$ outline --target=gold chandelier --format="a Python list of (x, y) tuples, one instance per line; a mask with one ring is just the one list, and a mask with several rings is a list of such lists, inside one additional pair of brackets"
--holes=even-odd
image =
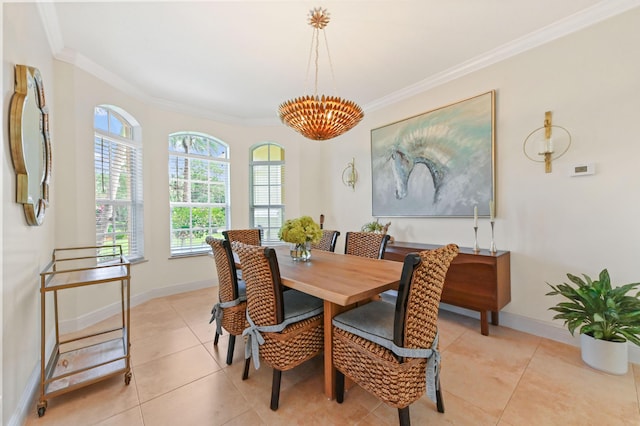
[[(330, 16), (326, 9), (316, 8), (309, 12), (309, 24), (314, 28), (312, 38), (311, 49), (315, 45), (315, 89), (313, 95), (306, 95), (283, 102), (279, 107), (279, 116), (282, 122), (309, 139), (316, 140), (327, 140), (343, 134), (359, 123), (364, 115), (361, 108), (354, 102), (335, 96), (318, 95), (318, 78), (319, 32), (327, 26)], [(327, 52), (333, 78), (333, 71), (327, 44)], [(326, 34), (323, 33), (325, 40), (326, 45)], [(310, 52), (309, 63), (311, 59)]]

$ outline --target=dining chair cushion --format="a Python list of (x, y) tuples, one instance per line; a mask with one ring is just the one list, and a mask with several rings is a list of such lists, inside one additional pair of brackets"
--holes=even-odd
[(243, 331), (243, 336), (247, 336), (247, 340), (245, 346), (245, 359), (252, 358), (256, 369), (260, 368), (259, 353), (259, 346), (265, 342), (260, 332), (271, 333), (277, 333), (282, 331), (288, 326), (316, 316), (323, 313), (323, 300), (307, 294), (292, 289), (283, 293), (284, 317), (284, 321), (276, 325), (264, 326), (257, 326), (251, 319), (247, 310), (247, 320), (250, 326)]
[(395, 305), (397, 300), (398, 295), (398, 291), (396, 290), (387, 290), (387, 291), (380, 293), (381, 300), (390, 304)]
[(431, 348), (411, 348), (399, 347), (393, 342), (395, 313), (395, 304), (383, 301), (373, 301), (335, 316), (332, 320), (332, 324), (336, 327), (372, 342), (391, 351), (398, 357), (419, 358), (427, 358), (426, 379), (426, 393), (429, 398), (436, 402), (436, 379), (440, 361), (440, 355), (437, 349), (438, 345), (438, 338), (437, 333)]
[(351, 333), (357, 335), (380, 345), (388, 349), (393, 344), (394, 322), (394, 314), (395, 306), (389, 303), (378, 301), (373, 301), (335, 316), (332, 321), (335, 326)]
[(286, 321), (297, 322), (315, 315), (323, 311), (323, 300), (305, 293), (291, 289), (291, 290), (283, 292), (284, 317)]

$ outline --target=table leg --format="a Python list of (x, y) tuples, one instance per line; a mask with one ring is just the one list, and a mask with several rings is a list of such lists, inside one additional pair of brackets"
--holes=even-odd
[[(333, 364), (332, 347), (332, 339), (333, 335), (332, 320), (335, 316), (345, 311), (353, 308), (355, 304), (345, 306), (337, 305), (324, 299), (324, 374), (325, 378), (324, 383), (324, 392), (328, 399), (335, 399), (335, 376), (336, 372)], [(346, 377), (346, 389), (353, 383)]]
[(335, 369), (333, 364), (332, 351), (332, 318), (340, 312), (340, 306), (326, 300), (324, 302), (324, 392), (327, 398), (331, 399), (335, 399)]
[(481, 310), (480, 313), (481, 330), (481, 334), (485, 336), (489, 334), (488, 319), (488, 315), (486, 310)]
[(499, 312), (497, 311), (491, 311), (491, 323), (494, 325), (498, 326), (499, 324)]

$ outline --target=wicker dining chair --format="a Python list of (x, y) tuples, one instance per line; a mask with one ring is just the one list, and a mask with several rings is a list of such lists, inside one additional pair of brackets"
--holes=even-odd
[[(225, 239), (232, 243), (236, 241), (246, 244), (257, 246), (261, 246), (262, 242), (262, 235), (263, 231), (262, 228), (252, 228), (248, 229), (234, 229), (223, 231), (222, 233)], [(237, 270), (237, 275), (239, 282), (240, 287), (244, 285), (242, 274), (242, 270)]]
[(218, 276), (219, 287), (218, 291), (219, 301), (214, 305), (210, 322), (216, 321), (216, 331), (213, 343), (216, 347), (223, 328), (230, 334), (229, 339), (226, 363), (231, 366), (233, 357), (236, 336), (240, 336), (247, 326), (246, 317), (246, 291), (243, 280), (238, 280), (234, 259), (229, 241), (218, 239), (208, 236), (205, 241), (211, 246)]
[(409, 405), (421, 397), (426, 391), (429, 397), (436, 402), (438, 412), (444, 413), (444, 407), (439, 376), (438, 331), (437, 327), (439, 303), (446, 273), (452, 260), (458, 253), (458, 245), (452, 244), (434, 250), (407, 254), (404, 262), (396, 305), (381, 301), (374, 301), (337, 315), (333, 320), (333, 358), (336, 369), (336, 397), (338, 404), (344, 401), (344, 379), (345, 375), (387, 404), (398, 409), (400, 426), (410, 425)]
[(312, 249), (334, 252), (338, 236), (340, 235), (340, 232), (335, 230), (324, 230), (323, 228), (321, 240), (317, 243), (312, 243), (311, 246)]
[(253, 228), (251, 229), (235, 229), (223, 231), (222, 233), (226, 240), (231, 242), (238, 241), (242, 243), (251, 245), (260, 246), (262, 241), (262, 229), (258, 228)]
[(371, 232), (347, 232), (345, 238), (345, 254), (349, 254), (364, 257), (379, 259), (383, 258), (387, 243), (390, 239), (390, 235)]
[(255, 369), (260, 367), (260, 358), (273, 368), (271, 403), (271, 410), (278, 410), (280, 388), (282, 371), (287, 371), (316, 356), (323, 350), (323, 300), (292, 289), (287, 291), (283, 290), (276, 252), (273, 248), (253, 246), (236, 242), (231, 245), (238, 255), (244, 272), (244, 278), (247, 284), (247, 319), (249, 326), (242, 334), (247, 337), (245, 348), (245, 364), (242, 380), (248, 379), (250, 363), (253, 358)]

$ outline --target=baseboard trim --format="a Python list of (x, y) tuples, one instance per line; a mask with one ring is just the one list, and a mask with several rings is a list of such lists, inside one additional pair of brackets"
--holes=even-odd
[[(502, 311), (500, 313), (500, 325), (558, 342), (580, 347), (580, 338), (578, 334), (572, 336), (567, 329), (561, 326), (511, 313)], [(479, 321), (480, 316), (479, 312), (466, 309), (442, 303), (440, 307), (441, 309), (478, 319)], [(630, 343), (628, 344), (629, 358), (630, 363), (640, 364), (640, 347)]]
[[(120, 313), (121, 306), (121, 302), (117, 301), (100, 309), (90, 312), (74, 319), (64, 320), (59, 322), (60, 332), (63, 334), (78, 331), (104, 320), (112, 316)], [(153, 299), (214, 286), (216, 283), (212, 280), (206, 280), (153, 289), (147, 292), (135, 295), (131, 297), (131, 308)]]
[(20, 426), (25, 423), (28, 415), (28, 410), (31, 408), (33, 399), (38, 395), (38, 387), (40, 383), (40, 366), (38, 361), (38, 363), (30, 375), (25, 388), (19, 401), (19, 403), (10, 419), (9, 418), (8, 426)]
[[(25, 424), (28, 414), (28, 410), (32, 408), (34, 400), (39, 395), (40, 375), (40, 361), (39, 358), (29, 377), (26, 385), (19, 400), (18, 406), (17, 406), (8, 422), (8, 426), (20, 426)], [(55, 332), (53, 329), (47, 337), (45, 345), (45, 352), (47, 355), (47, 359), (50, 358), (52, 352), (55, 344)]]

